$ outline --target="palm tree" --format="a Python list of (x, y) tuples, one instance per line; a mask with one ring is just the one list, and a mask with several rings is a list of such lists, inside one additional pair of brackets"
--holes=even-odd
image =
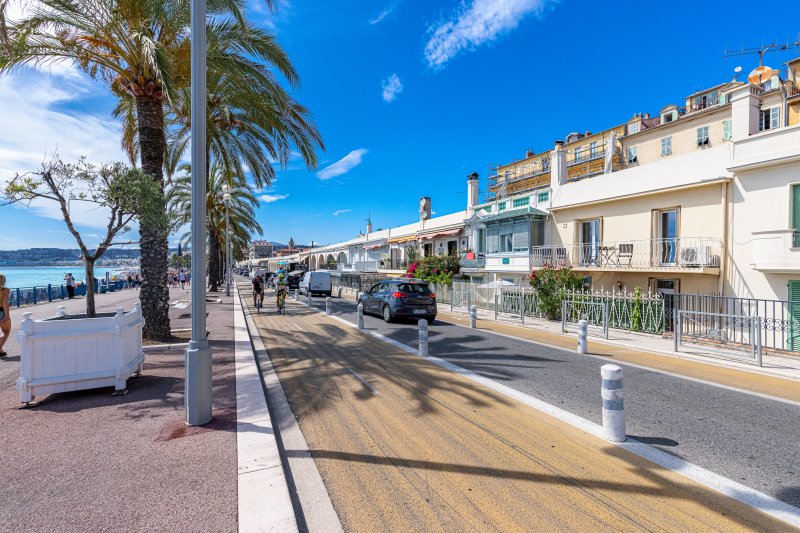
[[(255, 218), (255, 208), (258, 204), (253, 188), (242, 178), (236, 176), (215, 161), (211, 166), (208, 174), (206, 203), (207, 215), (206, 222), (209, 241), (209, 278), (213, 272), (220, 279), (224, 268), (225, 220), (224, 185), (231, 187), (230, 221), (231, 237), (234, 249), (246, 249), (251, 234), (262, 234), (262, 229)], [(191, 166), (183, 164), (178, 170), (184, 173), (176, 177), (173, 187), (169, 190), (169, 207), (177, 223), (184, 224), (191, 220)], [(190, 233), (181, 236), (182, 242), (189, 242)]]

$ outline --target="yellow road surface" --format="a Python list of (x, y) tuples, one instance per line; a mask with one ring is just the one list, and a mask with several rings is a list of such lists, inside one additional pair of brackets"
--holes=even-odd
[(287, 317), (265, 314), (253, 316), (335, 507), (346, 531), (380, 532), (421, 531), (736, 531), (740, 530), (787, 531), (785, 524), (522, 404), (290, 301)]

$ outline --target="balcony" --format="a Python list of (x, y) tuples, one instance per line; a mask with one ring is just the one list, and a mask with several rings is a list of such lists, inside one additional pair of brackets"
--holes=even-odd
[(574, 244), (539, 246), (533, 247), (531, 255), (531, 267), (535, 269), (548, 265), (557, 266), (568, 266), (578, 270), (615, 271), (619, 270), (636, 271), (681, 271), (698, 273), (719, 274), (722, 244), (719, 239), (698, 237), (694, 238), (659, 239), (616, 241), (588, 244)]
[(486, 259), (484, 255), (470, 252), (468, 252), (460, 255), (460, 266), (462, 271), (473, 271), (485, 268), (486, 264)]
[(800, 230), (787, 229), (789, 230), (778, 230), (753, 232), (754, 246), (754, 252), (753, 257), (754, 261), (753, 268), (763, 272), (788, 273), (800, 273)]
[[(605, 172), (605, 161), (607, 149), (606, 142), (604, 141), (593, 145), (588, 145), (568, 152), (567, 161), (567, 181), (575, 181), (595, 176)], [(612, 155), (612, 172), (622, 168), (622, 160), (621, 155), (616, 153)]]
[(508, 171), (503, 174), (498, 174), (489, 177), (489, 187), (493, 189), (503, 184), (507, 185), (531, 178), (550, 173), (550, 156), (544, 156), (540, 159), (527, 163), (515, 167), (513, 171)]

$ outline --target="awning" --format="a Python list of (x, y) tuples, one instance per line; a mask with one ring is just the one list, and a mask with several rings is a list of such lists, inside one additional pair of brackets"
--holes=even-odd
[(367, 244), (362, 248), (365, 250), (370, 250), (380, 248), (386, 245), (387, 243), (386, 239), (384, 239), (380, 241)]
[(531, 207), (526, 208), (506, 211), (498, 214), (490, 215), (481, 218), (481, 222), (486, 222), (500, 220), (517, 217), (533, 215), (538, 216), (548, 216), (548, 213)]
[(407, 236), (388, 239), (387, 243), (392, 244), (402, 243), (407, 242), (414, 241), (417, 239), (416, 235), (411, 235)]
[(443, 237), (456, 235), (460, 233), (464, 228), (458, 228), (453, 230), (435, 233), (425, 234), (418, 237), (419, 240), (430, 240)]

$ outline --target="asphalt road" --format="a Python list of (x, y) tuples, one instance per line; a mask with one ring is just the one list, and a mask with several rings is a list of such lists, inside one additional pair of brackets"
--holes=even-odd
[[(345, 531), (729, 531), (785, 531), (788, 527), (749, 507), (536, 410), (366, 334), (291, 302), (286, 317), (278, 315), (270, 302), (263, 313), (253, 317), (332, 502)], [(307, 450), (284, 449), (286, 457), (306, 457)]]
[[(621, 364), (624, 369), (626, 419), (628, 435), (724, 476), (800, 508), (800, 407)], [(579, 356), (574, 353), (438, 321), (429, 327), (429, 353), (597, 423), (601, 423), (600, 384), (601, 360)], [(415, 348), (418, 340), (416, 321), (387, 324), (380, 318), (365, 315), (365, 327)], [(332, 303), (333, 314), (354, 323), (356, 319), (356, 305), (348, 300), (333, 298)], [(324, 298), (315, 298), (312, 305), (324, 311)]]

